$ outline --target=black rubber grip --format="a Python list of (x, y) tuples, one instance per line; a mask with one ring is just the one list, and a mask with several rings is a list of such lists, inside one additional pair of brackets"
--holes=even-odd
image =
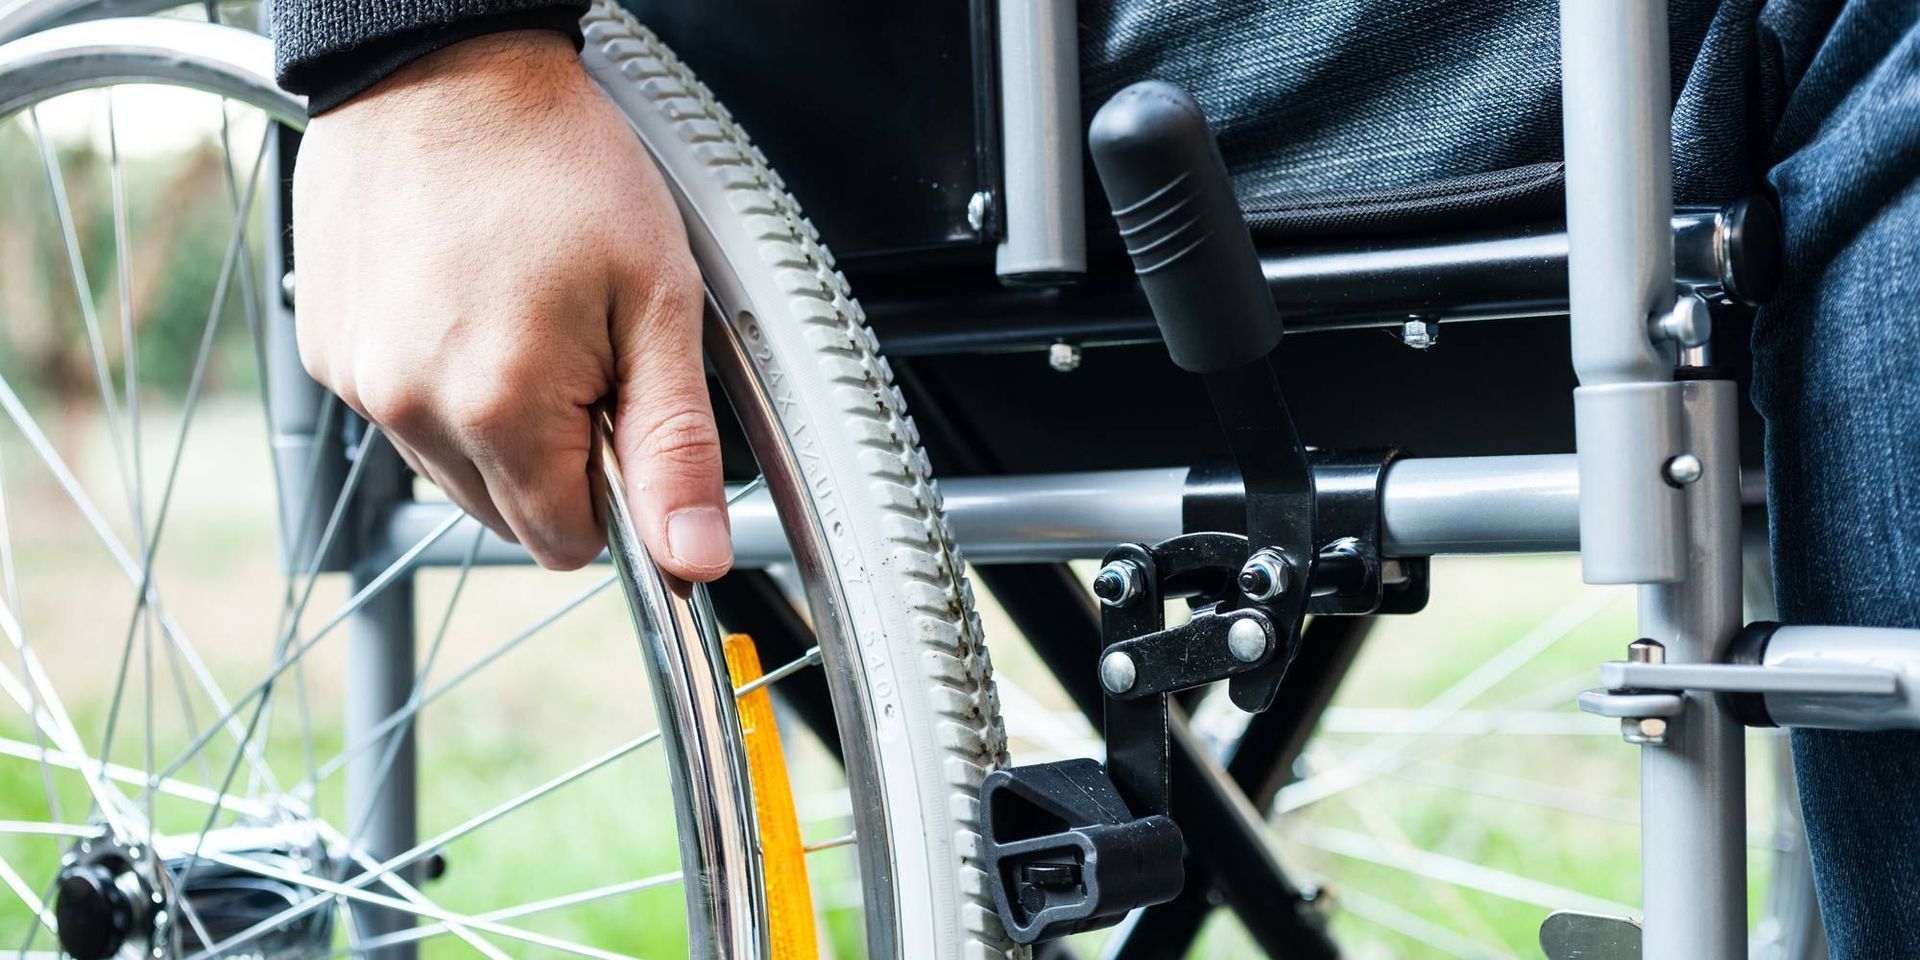
[(1192, 372), (1209, 373), (1241, 366), (1271, 353), (1282, 335), (1282, 323), (1216, 144), (1198, 102), (1175, 84), (1146, 80), (1119, 91), (1096, 113), (1089, 131), (1090, 151), (1136, 272), (1175, 363)]

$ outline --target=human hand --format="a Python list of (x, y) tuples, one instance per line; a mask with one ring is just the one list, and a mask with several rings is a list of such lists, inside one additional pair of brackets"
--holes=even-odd
[(586, 76), (570, 43), (551, 31), (524, 31), (470, 39), (422, 58), (310, 124), (298, 156), (293, 192), (300, 351), (309, 373), (386, 432), (406, 462), (489, 528), (524, 545), (542, 566), (572, 569), (591, 561), (605, 543), (590, 501), (587, 466), (592, 440), (590, 408), (615, 395), (615, 438), (639, 532), (658, 563), (675, 577), (706, 582), (723, 574), (733, 561), (716, 430), (705, 386), (700, 345), (703, 286), (676, 209), (654, 164), (627, 124)]

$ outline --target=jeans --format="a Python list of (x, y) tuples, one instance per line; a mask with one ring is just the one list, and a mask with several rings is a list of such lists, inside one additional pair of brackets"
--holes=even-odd
[[(1774, 191), (1782, 214), (1787, 269), (1778, 296), (1757, 318), (1753, 339), (1755, 403), (1767, 420), (1766, 455), (1778, 606), (1786, 623), (1920, 627), (1920, 0), (1669, 0), (1673, 62), (1675, 197), (1682, 202), (1721, 202), (1760, 188)], [(1277, 192), (1308, 196), (1344, 188), (1386, 191), (1557, 160), (1559, 140), (1557, 5), (1551, 0), (1088, 0), (1083, 3), (1083, 62), (1090, 110), (1120, 85), (1148, 75), (1192, 88), (1214, 123), (1244, 205)], [(1920, 734), (1804, 731), (1792, 740), (1821, 908), (1835, 960), (1920, 959)]]
[[(1761, 35), (1776, 37), (1787, 93), (1772, 124), (1768, 182), (1777, 193), (1783, 215), (1788, 269), (1776, 301), (1761, 313), (1754, 332), (1755, 402), (1767, 419), (1767, 459), (1774, 567), (1781, 618), (1792, 623), (1920, 627), (1920, 353), (1904, 343), (1920, 332), (1920, 14), (1913, 2), (1851, 3), (1836, 16), (1814, 4), (1775, 2), (1760, 11)], [(1920, 734), (1799, 730), (1792, 735), (1796, 769), (1822, 912), (1835, 960), (1898, 960), (1920, 957)]]

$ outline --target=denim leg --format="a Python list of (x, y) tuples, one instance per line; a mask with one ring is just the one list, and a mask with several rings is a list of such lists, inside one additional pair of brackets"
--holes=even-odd
[[(1763, 312), (1755, 327), (1755, 400), (1767, 420), (1767, 457), (1775, 577), (1784, 622), (1920, 628), (1920, 175), (1920, 35), (1910, 3), (1852, 3), (1814, 47), (1777, 123), (1771, 181), (1781, 200), (1788, 268), (1778, 300)], [(1820, 902), (1835, 960), (1909, 960), (1920, 956), (1920, 734), (1800, 730), (1793, 734), (1793, 747)]]

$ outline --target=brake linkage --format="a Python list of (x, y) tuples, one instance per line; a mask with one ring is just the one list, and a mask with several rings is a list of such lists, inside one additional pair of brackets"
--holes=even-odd
[[(984, 853), (1000, 919), (1016, 942), (1029, 943), (1114, 924), (1135, 908), (1171, 900), (1182, 888), (1184, 840), (1170, 817), (1168, 694), (1225, 680), (1234, 705), (1253, 713), (1271, 706), (1298, 648), (1307, 613), (1369, 613), (1385, 604), (1416, 608), (1425, 601), (1425, 568), (1389, 589), (1378, 550), (1378, 487), (1392, 452), (1343, 458), (1310, 454), (1295, 429), (1273, 360), (1284, 330), (1216, 145), (1197, 102), (1176, 86), (1149, 80), (1120, 91), (1093, 118), (1089, 145), (1123, 239), (1174, 363), (1203, 379), (1237, 469), (1239, 511), (1216, 511), (1204, 528), (1155, 544), (1122, 544), (1109, 551), (1093, 588), (1103, 607), (1098, 673), (1105, 694), (1106, 765), (1083, 759), (1002, 769), (987, 775), (981, 792)], [(1188, 622), (1168, 628), (1164, 603), (1184, 597), (1194, 608)], [(1320, 517), (1336, 519), (1343, 535), (1323, 541), (1316, 536)], [(1316, 494), (1316, 469), (1335, 482), (1324, 503)]]

